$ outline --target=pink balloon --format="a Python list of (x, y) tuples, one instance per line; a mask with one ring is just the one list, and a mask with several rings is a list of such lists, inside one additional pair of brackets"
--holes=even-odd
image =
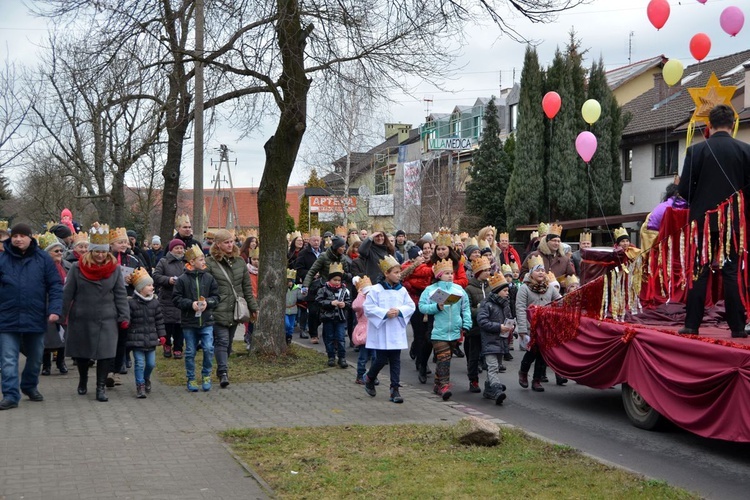
[(699, 3), (704, 4), (705, 4), (707, 0), (697, 0)]
[(744, 15), (741, 9), (735, 6), (730, 6), (723, 10), (720, 16), (720, 24), (723, 30), (731, 36), (737, 35), (741, 30), (744, 24)]
[(595, 135), (588, 131), (583, 131), (578, 135), (575, 143), (577, 152), (584, 162), (588, 163), (591, 159), (596, 151), (597, 147), (597, 139)]

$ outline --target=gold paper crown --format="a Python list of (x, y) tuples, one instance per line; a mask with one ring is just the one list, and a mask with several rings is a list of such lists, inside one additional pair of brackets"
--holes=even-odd
[(372, 232), (374, 233), (381, 232), (385, 232), (384, 225), (382, 221), (374, 221), (372, 227)]
[(563, 281), (565, 281), (564, 286), (567, 288), (571, 286), (572, 285), (577, 285), (581, 283), (576, 275), (570, 275)]
[(465, 241), (465, 240), (469, 239), (469, 233), (465, 232), (461, 232), (458, 237), (459, 237), (461, 241)]
[(344, 238), (347, 236), (348, 232), (347, 228), (344, 226), (340, 225), (336, 227), (334, 232), (336, 236), (340, 236)]
[(352, 222), (351, 221), (348, 225), (348, 229), (351, 230), (357, 230), (357, 226), (356, 223)]
[(579, 241), (582, 242), (591, 242), (592, 240), (592, 233), (590, 232), (583, 232), (580, 234)]
[(538, 266), (542, 266), (544, 269), (544, 262), (541, 256), (537, 255), (535, 255), (528, 258), (528, 269), (531, 270)]
[(62, 246), (55, 234), (48, 232), (40, 235), (36, 238), (38, 245), (41, 249), (45, 250), (52, 245), (55, 244)]
[(546, 277), (547, 283), (557, 282), (557, 278), (553, 272), (552, 271), (548, 271), (550, 272), (547, 272)]
[(50, 231), (53, 226), (57, 225), (57, 223), (53, 221), (49, 221), (47, 222), (46, 223), (46, 227), (47, 231)]
[(332, 262), (329, 267), (329, 268), (328, 272), (329, 276), (335, 273), (337, 273), (343, 275), (344, 271), (343, 264), (338, 262)]
[(508, 274), (512, 275), (513, 273), (513, 271), (510, 265), (506, 264), (502, 264), (501, 267), (501, 271), (503, 275), (508, 275)]
[(147, 279), (151, 279), (147, 271), (143, 268), (137, 268), (128, 276), (127, 282), (135, 288), (137, 288), (138, 282)]
[(8, 229), (8, 221), (4, 220), (0, 220), (0, 230), (4, 230), (7, 231)]
[(194, 244), (185, 251), (184, 258), (186, 262), (189, 262), (203, 254), (201, 247), (196, 244)]
[(372, 286), (372, 283), (369, 277), (369, 276), (366, 275), (361, 278), (358, 281), (355, 285), (358, 292), (362, 290), (363, 288), (367, 287)]
[(485, 257), (483, 256), (478, 258), (471, 262), (472, 273), (476, 274), (482, 271), (489, 270), (491, 266), (490, 261)]
[(449, 271), (453, 271), (453, 264), (452, 260), (448, 259), (443, 259), (437, 261), (433, 266), (433, 273), (436, 275), (445, 272)]
[(181, 214), (176, 217), (175, 221), (176, 227), (180, 227), (185, 224), (189, 224), (190, 223), (190, 219), (188, 215), (186, 214)]
[(549, 227), (548, 223), (540, 222), (538, 226), (538, 237), (542, 237), (547, 235), (549, 231)]
[(209, 230), (208, 232), (207, 230), (205, 235), (207, 239), (214, 239), (215, 237), (215, 232)]
[(510, 267), (514, 274), (515, 273), (519, 271), (519, 269), (518, 264), (515, 262), (511, 262), (510, 265)]
[(629, 234), (627, 230), (625, 228), (621, 227), (616, 229), (615, 228), (614, 234), (615, 240), (619, 239), (622, 236), (629, 238)]
[(302, 235), (301, 236), (303, 240), (308, 239), (309, 239), (310, 235), (310, 233), (302, 233)]
[(503, 285), (507, 285), (509, 283), (501, 273), (497, 273), (492, 275), (488, 279), (488, 283), (491, 290), (494, 291)]
[(490, 245), (488, 241), (484, 239), (480, 240), (478, 245), (481, 251), (482, 251), (487, 248), (490, 248)]
[(296, 238), (302, 238), (302, 235), (300, 231), (295, 231), (290, 234), (290, 240)]
[(254, 228), (252, 228), (247, 231), (247, 236), (250, 237), (250, 236), (258, 238), (258, 230)]
[(255, 249), (250, 250), (249, 255), (250, 258), (254, 258), (259, 259), (259, 247), (253, 248)]
[(464, 244), (464, 240), (459, 236), (461, 235), (456, 234), (453, 239), (453, 242), (454, 246), (461, 245), (463, 246)]
[(88, 243), (88, 240), (89, 236), (87, 232), (81, 232), (77, 233), (73, 233), (73, 246), (75, 246), (81, 243)]
[(347, 242), (348, 246), (352, 246), (356, 243), (361, 243), (361, 239), (357, 233), (352, 233), (349, 237)]
[(438, 232), (437, 236), (435, 238), (435, 246), (444, 246), (448, 247), (452, 246), (453, 242), (452, 235), (450, 228), (441, 227)]
[(499, 234), (498, 239), (508, 239), (509, 241), (509, 233), (505, 232)]
[(548, 234), (557, 235), (557, 236), (561, 236), (563, 231), (563, 227), (558, 224), (554, 223), (549, 226)]
[(119, 240), (123, 239), (128, 240), (127, 229), (122, 227), (119, 227), (113, 230), (110, 230), (109, 235), (109, 244)]
[(310, 237), (316, 236), (314, 237), (319, 237), (321, 236), (319, 228), (312, 228), (310, 232)]
[(386, 255), (385, 258), (379, 261), (379, 267), (381, 271), (385, 274), (392, 268), (397, 266), (400, 267), (400, 265), (394, 257), (390, 255)]
[(294, 269), (287, 269), (286, 276), (288, 280), (296, 280), (297, 271)]
[(467, 247), (473, 245), (473, 246), (479, 246), (477, 239), (475, 237), (471, 237), (466, 244)]
[(109, 245), (109, 226), (105, 224), (106, 225), (101, 225), (97, 222), (94, 222), (89, 232), (90, 243), (93, 245)]
[(532, 240), (539, 237), (540, 236), (538, 231), (532, 231), (530, 234), (530, 240)]

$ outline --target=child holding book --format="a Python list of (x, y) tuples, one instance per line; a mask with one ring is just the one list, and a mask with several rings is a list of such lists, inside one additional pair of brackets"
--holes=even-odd
[(433, 271), (436, 282), (426, 288), (420, 296), (419, 307), (421, 313), (434, 316), (434, 324), (431, 336), (433, 347), (437, 360), (435, 375), (434, 393), (441, 396), (443, 400), (448, 400), (452, 395), (450, 388), (450, 363), (452, 351), (464, 332), (470, 329), (472, 325), (470, 305), (470, 301), (463, 288), (453, 282), (453, 263), (449, 260), (440, 260), (433, 265)]
[(390, 370), (390, 401), (397, 403), (404, 403), (399, 391), (400, 383), (400, 360), (401, 350), (409, 348), (406, 328), (415, 309), (413, 301), (401, 283), (401, 266), (393, 256), (387, 255), (378, 262), (383, 276), (379, 283), (371, 288), (364, 301), (364, 312), (367, 318), (367, 337), (365, 348), (374, 349), (376, 358), (368, 373), (364, 374), (365, 390), (371, 397), (376, 395), (375, 381), (379, 373), (388, 362)]

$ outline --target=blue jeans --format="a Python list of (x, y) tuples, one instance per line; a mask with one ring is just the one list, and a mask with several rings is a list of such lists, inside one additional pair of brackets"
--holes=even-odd
[(286, 337), (291, 338), (293, 335), (293, 333), (297, 316), (296, 314), (293, 315), (287, 314), (285, 316), (285, 325)]
[(361, 379), (366, 372), (366, 365), (368, 361), (371, 361), (371, 367), (375, 360), (375, 350), (371, 349), (367, 349), (365, 346), (361, 346), (359, 352), (357, 364), (357, 379)]
[(323, 323), (323, 338), (328, 358), (334, 358), (337, 352), (339, 358), (345, 358), (346, 352), (346, 345), (345, 343), (347, 322), (325, 321)]
[(379, 373), (388, 361), (390, 372), (390, 388), (396, 388), (400, 387), (400, 359), (401, 351), (397, 349), (392, 350), (375, 350), (376, 355), (376, 359), (374, 363), (367, 374), (368, 378), (372, 380), (376, 379)]
[(26, 356), (26, 360), (20, 383), (20, 391), (26, 391), (37, 388), (44, 349), (44, 334), (0, 333), (0, 375), (2, 379), (2, 390), (3, 398), (17, 403), (20, 399), (18, 370), (19, 364), (19, 355), (22, 348)]
[(206, 377), (211, 375), (213, 357), (214, 353), (213, 338), (213, 326), (204, 326), (200, 328), (193, 328), (183, 327), (183, 332), (186, 346), (184, 354), (186, 373), (188, 381), (195, 380), (195, 366), (196, 346), (199, 339), (202, 346), (203, 354), (202, 377)]
[(145, 384), (145, 380), (151, 379), (151, 374), (155, 366), (155, 349), (149, 350), (134, 350), (132, 351), (134, 358), (134, 367), (135, 381), (137, 385)]

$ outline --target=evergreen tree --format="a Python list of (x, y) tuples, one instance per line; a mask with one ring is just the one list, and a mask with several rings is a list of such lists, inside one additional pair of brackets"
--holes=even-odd
[(503, 149), (508, 157), (507, 159), (508, 171), (508, 180), (512, 174), (515, 160), (515, 155), (516, 143), (515, 136), (512, 132), (507, 138), (503, 145)]
[(554, 73), (561, 76), (557, 90), (560, 95), (562, 103), (560, 111), (553, 121), (551, 128), (549, 148), (549, 162), (547, 172), (549, 212), (549, 220), (576, 219), (586, 217), (588, 189), (583, 163), (578, 156), (575, 147), (576, 136), (581, 129), (579, 125), (580, 108), (575, 105), (574, 80), (576, 57), (564, 57), (558, 49), (553, 62)]
[[(305, 195), (302, 198), (300, 205), (300, 213), (299, 222), (297, 226), (298, 230), (302, 232), (307, 232), (309, 227), (319, 227), (318, 214), (316, 213), (309, 213), (309, 197)], [(308, 179), (305, 183), (305, 187), (314, 187), (325, 188), (326, 184), (322, 179), (318, 177), (317, 172), (314, 168), (312, 168)]]
[(617, 154), (613, 155), (612, 148), (614, 143), (612, 134), (619, 116), (613, 116), (617, 109), (617, 104), (607, 83), (603, 61), (600, 59), (598, 63), (594, 62), (592, 66), (589, 80), (588, 99), (595, 99), (600, 103), (602, 112), (599, 120), (591, 126), (591, 130), (597, 138), (598, 142), (597, 150), (589, 165), (589, 172), (591, 179), (591, 193), (588, 211), (588, 216), (614, 215), (620, 213), (621, 180), (617, 183), (613, 182), (613, 170), (617, 172), (617, 179), (621, 179), (620, 175), (619, 160), (613, 165), (613, 158), (618, 158)]
[(505, 201), (508, 229), (513, 233), (517, 226), (540, 221), (544, 191), (544, 136), (543, 114), (540, 108), (543, 86), (543, 80), (536, 50), (529, 46), (526, 50), (520, 85), (521, 86), (518, 117), (517, 141), (513, 171), (510, 180)]
[(486, 108), (484, 115), (485, 126), (482, 132), (480, 147), (473, 157), (473, 163), (469, 172), (471, 177), (467, 185), (467, 208), (469, 212), (477, 216), (481, 226), (496, 225), (499, 229), (504, 231), (506, 227), (505, 207), (504, 202), (509, 179), (508, 164), (508, 156), (504, 150), (502, 142), (499, 137), (500, 129), (498, 121), (498, 112), (493, 95)]
[(621, 198), (623, 183), (623, 177), (621, 165), (621, 158), (620, 145), (622, 138), (622, 133), (625, 127), (625, 120), (622, 110), (613, 93), (610, 90), (610, 96), (611, 130), (610, 137), (611, 141), (610, 150), (611, 157), (610, 176), (613, 190), (616, 195), (616, 206), (612, 206), (612, 211), (607, 215), (617, 215), (621, 214), (621, 206), (620, 202)]

